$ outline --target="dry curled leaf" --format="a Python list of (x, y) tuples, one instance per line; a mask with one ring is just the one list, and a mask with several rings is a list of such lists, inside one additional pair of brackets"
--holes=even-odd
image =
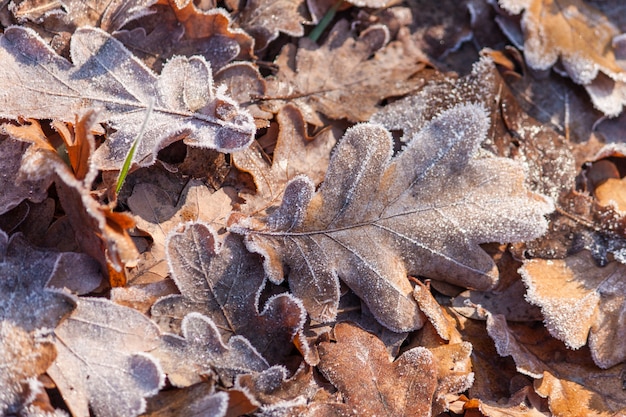
[(238, 23), (244, 30), (255, 38), (254, 50), (261, 50), (267, 47), (269, 43), (278, 37), (280, 32), (296, 37), (300, 37), (305, 34), (303, 24), (306, 20), (306, 11), (304, 0), (251, 0), (246, 2), (245, 7), (239, 11), (236, 19)]
[(90, 406), (97, 417), (136, 416), (145, 410), (145, 397), (156, 394), (164, 382), (164, 376), (159, 365), (153, 357), (146, 353), (156, 348), (159, 342), (159, 332), (155, 324), (142, 314), (130, 308), (119, 306), (105, 299), (81, 298), (74, 313), (55, 329), (58, 357), (48, 372), (60, 391), (73, 416), (80, 417), (88, 417)]
[(260, 212), (279, 203), (282, 198), (287, 183), (300, 174), (305, 174), (317, 185), (323, 180), (330, 156), (330, 152), (335, 143), (330, 131), (323, 132), (313, 139), (309, 139), (306, 134), (306, 124), (300, 110), (295, 105), (287, 105), (279, 111), (276, 117), (279, 127), (278, 139), (273, 154), (271, 166), (267, 163), (267, 157), (259, 145), (254, 145), (242, 151), (233, 154), (234, 163), (238, 168), (251, 174), (255, 182), (257, 192), (253, 195), (243, 195), (246, 201), (243, 211), (247, 213)]
[(552, 336), (564, 342), (569, 348), (577, 349), (588, 343), (595, 363), (602, 368), (609, 368), (626, 360), (626, 347), (621, 341), (626, 335), (621, 323), (626, 311), (625, 303), (626, 289), (623, 278), (626, 266), (618, 262), (611, 262), (603, 267), (598, 267), (589, 251), (582, 251), (561, 260), (551, 260), (535, 259), (525, 261), (520, 271), (528, 289), (527, 298), (530, 302), (541, 307), (546, 326)]
[(285, 274), (283, 264), (289, 265), (289, 282), (292, 292), (302, 300), (310, 315), (317, 320), (331, 321), (336, 315), (340, 278), (365, 302), (378, 320), (393, 331), (405, 331), (421, 327), (423, 319), (412, 296), (407, 274), (426, 276), (471, 288), (490, 289), (498, 280), (497, 268), (492, 260), (477, 244), (492, 241), (511, 242), (536, 237), (545, 231), (546, 222), (543, 216), (552, 210), (552, 204), (544, 197), (529, 192), (524, 186), (523, 169), (518, 163), (507, 159), (479, 155), (478, 147), (488, 129), (488, 121), (483, 109), (475, 105), (460, 105), (431, 120), (395, 158), (391, 159), (393, 146), (390, 133), (378, 125), (362, 124), (348, 130), (334, 152), (325, 180), (317, 193), (308, 177), (298, 176), (286, 188), (281, 206), (261, 222), (254, 218), (241, 219), (230, 227), (232, 231), (246, 235), (248, 248), (263, 255), (266, 274), (275, 282), (281, 282)]
[(388, 97), (403, 95), (422, 84), (422, 80), (415, 76), (421, 70), (426, 59), (414, 46), (408, 34), (404, 32), (394, 41), (388, 43), (388, 29), (380, 25), (372, 27), (363, 32), (355, 39), (347, 21), (343, 20), (336, 24), (325, 43), (320, 47), (307, 38), (300, 39), (299, 48), (291, 44), (285, 46), (276, 60), (279, 70), (275, 77), (268, 79), (267, 104), (272, 110), (282, 107), (287, 100), (298, 105), (304, 111), (307, 122), (320, 126), (324, 125), (316, 111), (334, 119), (347, 119), (351, 121), (366, 121), (375, 112), (380, 101)]
[(584, 85), (596, 107), (608, 116), (617, 116), (626, 102), (626, 70), (621, 66), (617, 56), (614, 40), (621, 32), (602, 12), (581, 0), (500, 0), (500, 6), (511, 13), (518, 14), (524, 10), (521, 23), (524, 34), (524, 55), (530, 67), (541, 70), (549, 69), (559, 60), (567, 73), (575, 83)]
[(212, 229), (201, 223), (188, 223), (180, 230), (169, 234), (167, 244), (167, 257), (172, 276), (182, 294), (163, 297), (152, 307), (152, 317), (167, 331), (180, 333), (181, 319), (192, 312), (199, 312), (209, 317), (218, 327), (225, 340), (229, 340), (237, 335), (243, 336), (272, 364), (280, 361), (291, 351), (293, 338), (302, 327), (305, 317), (304, 311), (299, 301), (289, 294), (281, 294), (271, 297), (259, 311), (259, 298), (265, 282), (261, 261), (257, 255), (248, 253), (238, 236), (228, 235), (221, 243)]
[(548, 398), (550, 410), (554, 416), (609, 416), (622, 415), (626, 410), (626, 393), (623, 389), (623, 370), (620, 365), (604, 370), (595, 366), (587, 349), (583, 348), (577, 351), (567, 351), (561, 342), (551, 337), (542, 325), (529, 326), (518, 324), (507, 324), (503, 316), (487, 314), (487, 330), (494, 341), (498, 352), (502, 356), (511, 355), (515, 361), (518, 371), (535, 379), (534, 386), (537, 394)]
[(318, 368), (331, 383), (337, 387), (344, 397), (345, 404), (328, 404), (327, 407), (339, 415), (430, 416), (431, 412), (431, 403), (437, 384), (437, 373), (436, 362), (431, 352), (427, 348), (417, 347), (409, 350), (393, 361), (389, 356), (383, 343), (374, 336), (349, 323), (339, 323), (334, 327), (335, 342), (326, 342), (319, 344), (320, 362)]
[[(146, 117), (150, 120), (132, 161), (141, 166), (153, 164), (158, 151), (171, 142), (184, 137), (187, 144), (224, 151), (233, 151), (244, 148), (251, 142), (255, 129), (251, 116), (239, 109), (236, 103), (213, 85), (211, 68), (202, 57), (177, 57), (168, 62), (159, 77), (134, 56), (118, 41), (105, 32), (89, 27), (78, 29), (72, 37), (71, 48), (72, 63), (55, 54), (36, 33), (23, 27), (14, 26), (5, 30), (0, 42), (0, 58), (4, 64), (0, 73), (0, 82), (7, 86), (0, 98), (1, 116), (12, 120), (20, 116), (42, 119), (46, 118), (73, 121), (74, 115), (89, 109), (98, 109), (97, 122), (104, 122), (116, 130), (94, 155), (93, 162), (100, 169), (119, 170)], [(155, 102), (152, 113), (146, 116), (151, 100)]]

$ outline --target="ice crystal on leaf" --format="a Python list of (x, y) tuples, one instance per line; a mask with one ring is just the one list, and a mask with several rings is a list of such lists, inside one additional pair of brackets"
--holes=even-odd
[(494, 286), (499, 276), (493, 260), (477, 245), (491, 241), (512, 242), (540, 236), (548, 226), (543, 216), (553, 210), (552, 201), (525, 189), (522, 165), (508, 159), (478, 155), (478, 148), (488, 128), (488, 117), (479, 105), (464, 104), (443, 112), (425, 125), (398, 155), (392, 158), (393, 143), (390, 133), (380, 125), (360, 124), (348, 130), (334, 152), (324, 181), (317, 194), (311, 181), (303, 176), (296, 177), (287, 185), (281, 206), (264, 219), (244, 218), (231, 226), (231, 231), (247, 235), (247, 248), (263, 255), (266, 273), (273, 282), (281, 282), (285, 274), (284, 263), (289, 267), (289, 283), (293, 293), (300, 298), (313, 318), (326, 321), (334, 319), (339, 301), (339, 277), (365, 302), (379, 321), (392, 330), (405, 331), (421, 327), (423, 322), (406, 275), (421, 275), (467, 287), (486, 290)]

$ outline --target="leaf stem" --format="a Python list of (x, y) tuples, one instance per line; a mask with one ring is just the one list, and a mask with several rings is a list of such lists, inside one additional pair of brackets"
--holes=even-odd
[(307, 37), (316, 43), (324, 31), (328, 26), (335, 16), (337, 11), (342, 4), (344, 0), (338, 0), (327, 12), (318, 24)]
[(149, 118), (153, 110), (155, 100), (154, 98), (150, 98), (145, 118), (144, 119), (140, 131), (134, 141), (126, 157), (118, 178), (115, 193), (117, 195), (121, 189), (124, 183), (132, 163), (137, 147), (141, 140), (144, 134), (147, 124)]

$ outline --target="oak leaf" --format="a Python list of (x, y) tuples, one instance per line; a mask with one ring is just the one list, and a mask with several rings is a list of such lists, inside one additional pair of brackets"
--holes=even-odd
[[(150, 120), (133, 160), (137, 164), (143, 166), (153, 164), (158, 151), (171, 142), (184, 137), (187, 144), (224, 151), (232, 151), (244, 148), (251, 142), (255, 129), (252, 118), (234, 102), (213, 85), (211, 68), (202, 57), (173, 58), (158, 77), (118, 41), (105, 32), (94, 28), (79, 28), (72, 37), (71, 48), (72, 63), (55, 54), (36, 33), (23, 27), (13, 26), (6, 30), (0, 40), (0, 57), (4, 64), (0, 72), (0, 80), (7, 88), (0, 98), (0, 116), (11, 119), (21, 116), (42, 119), (47, 118), (73, 122), (74, 114), (81, 114), (87, 109), (93, 108), (99, 110), (97, 122), (106, 122), (115, 131), (93, 156), (94, 163), (99, 169), (119, 170), (146, 117)], [(154, 111), (146, 116), (150, 100), (154, 100)]]
[(304, 323), (305, 313), (299, 301), (289, 294), (276, 295), (267, 300), (262, 311), (259, 311), (259, 297), (265, 281), (261, 261), (257, 255), (248, 253), (239, 236), (229, 235), (220, 243), (214, 231), (203, 223), (188, 223), (183, 226), (183, 230), (170, 233), (167, 243), (167, 257), (172, 276), (182, 294), (163, 297), (152, 306), (152, 315), (165, 331), (180, 333), (181, 320), (191, 312), (198, 312), (210, 317), (218, 327), (225, 340), (239, 335), (244, 337), (271, 363), (278, 363), (292, 348), (292, 340)]
[(281, 206), (263, 220), (244, 218), (231, 225), (230, 230), (247, 236), (248, 249), (263, 255), (266, 273), (272, 281), (280, 283), (285, 275), (284, 264), (289, 266), (289, 282), (292, 292), (301, 299), (310, 315), (317, 320), (330, 321), (336, 316), (340, 278), (365, 302), (378, 320), (393, 331), (405, 331), (422, 327), (423, 319), (412, 296), (407, 274), (426, 276), (471, 288), (490, 289), (497, 283), (498, 275), (494, 262), (477, 244), (493, 241), (512, 242), (539, 236), (545, 231), (546, 222), (543, 216), (552, 210), (552, 203), (544, 197), (530, 192), (524, 187), (523, 168), (517, 163), (507, 159), (480, 155), (477, 150), (489, 125), (483, 108), (475, 105), (460, 105), (431, 120), (396, 157), (392, 158), (393, 145), (390, 133), (379, 125), (363, 124), (349, 129), (335, 149), (325, 180), (317, 193), (308, 177), (298, 176), (286, 188)]
[(230, 337), (226, 345), (223, 341), (217, 326), (211, 319), (199, 313), (193, 312), (185, 316), (181, 325), (182, 337), (170, 334), (164, 335), (158, 349), (154, 351), (154, 355), (159, 359), (170, 382), (177, 387), (186, 387), (199, 382), (208, 377), (219, 381), (223, 386), (232, 387), (236, 376), (243, 373), (258, 373), (270, 368), (268, 364), (245, 337), (239, 336)]
[(608, 116), (617, 116), (626, 102), (626, 69), (620, 66), (613, 40), (620, 34), (620, 30), (602, 12), (581, 0), (500, 0), (500, 6), (515, 15), (524, 11), (521, 22), (524, 33), (524, 52), (526, 60), (530, 67), (540, 70), (550, 69), (559, 59), (567, 73), (574, 82), (582, 84), (590, 95), (595, 107)]
[[(157, 0), (112, 0), (104, 1), (90, 0), (86, 1), (82, 0), (45, 1), (37, 0), (26, 0), (18, 2), (11, 1), (9, 7), (15, 17), (19, 21), (44, 21), (44, 26), (52, 26), (59, 27), (59, 23), (69, 26), (65, 30), (71, 30), (83, 26), (96, 26), (110, 33), (121, 28), (131, 21), (154, 12), (149, 9)], [(46, 25), (46, 19), (60, 22), (50, 22)]]
[(607, 369), (626, 360), (626, 348), (621, 341), (626, 335), (622, 322), (625, 314), (626, 288), (623, 277), (626, 266), (618, 262), (611, 262), (602, 268), (597, 266), (589, 251), (583, 251), (561, 260), (551, 260), (535, 259), (525, 261), (520, 271), (528, 291), (526, 297), (528, 301), (541, 307), (546, 326), (552, 336), (564, 342), (569, 348), (577, 349), (588, 343), (595, 363), (602, 368)]
[(204, 416), (219, 417), (226, 417), (229, 410), (229, 395), (225, 392), (215, 392), (215, 385), (208, 383), (200, 383), (185, 389), (162, 391), (157, 395), (149, 399), (146, 412), (142, 417), (177, 417), (182, 415), (190, 417), (200, 417)]
[(348, 323), (339, 323), (334, 327), (335, 342), (324, 342), (319, 345), (320, 357), (319, 371), (344, 395), (344, 404), (327, 405), (339, 415), (431, 416), (431, 403), (437, 384), (437, 371), (434, 357), (428, 349), (421, 347), (411, 348), (394, 361), (390, 358), (383, 343), (374, 336)]
[(237, 22), (244, 30), (255, 38), (254, 50), (261, 50), (266, 48), (269, 43), (278, 37), (281, 32), (294, 37), (300, 37), (304, 35), (304, 29), (303, 24), (306, 20), (306, 9), (304, 0), (252, 0), (246, 2), (245, 7), (240, 10), (237, 15)]
[(543, 326), (532, 326), (507, 323), (503, 316), (487, 314), (487, 331), (494, 341), (498, 352), (502, 356), (512, 356), (516, 364), (518, 372), (528, 375), (535, 379), (534, 384), (535, 390), (540, 396), (548, 398), (551, 415), (562, 416), (578, 415), (593, 416), (607, 416), (622, 415), (626, 410), (626, 394), (623, 389), (623, 372), (621, 366), (615, 366), (608, 369), (599, 369), (593, 362), (589, 350), (584, 347), (576, 351), (568, 351), (561, 342), (551, 337)]
[(347, 119), (351, 121), (366, 121), (375, 112), (380, 101), (388, 97), (403, 95), (422, 84), (422, 80), (415, 76), (423, 67), (426, 58), (414, 46), (408, 34), (403, 31), (396, 40), (388, 43), (389, 37), (388, 30), (380, 25), (372, 27), (363, 32), (355, 39), (347, 21), (341, 20), (333, 28), (326, 42), (321, 47), (305, 37), (300, 40), (298, 48), (290, 43), (285, 46), (276, 60), (279, 70), (276, 76), (268, 79), (267, 106), (275, 110), (283, 106), (286, 100), (296, 104), (304, 111), (306, 121), (317, 126), (324, 125), (316, 111), (334, 119)]
[(132, 309), (116, 305), (106, 299), (80, 298), (73, 314), (55, 329), (57, 356), (56, 360), (48, 371), (73, 415), (79, 417), (89, 417), (89, 406), (98, 417), (115, 416), (136, 416), (145, 410), (145, 397), (156, 394), (164, 382), (164, 376), (158, 363), (148, 352), (158, 347), (160, 334), (157, 327), (147, 317)]
[(233, 160), (237, 168), (252, 174), (256, 187), (256, 193), (252, 195), (242, 195), (246, 201), (242, 211), (247, 213), (262, 212), (266, 209), (276, 205), (281, 201), (287, 183), (298, 175), (305, 174), (317, 185), (323, 180), (330, 157), (331, 149), (336, 143), (330, 131), (323, 132), (314, 138), (308, 138), (306, 132), (306, 124), (301, 111), (295, 105), (289, 104), (280, 109), (276, 117), (279, 127), (278, 138), (273, 153), (271, 165), (267, 162), (267, 157), (257, 144), (233, 154)]

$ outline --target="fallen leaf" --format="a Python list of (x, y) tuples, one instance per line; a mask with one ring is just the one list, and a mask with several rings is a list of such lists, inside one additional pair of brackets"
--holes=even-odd
[[(9, 7), (17, 20), (44, 21), (48, 18), (59, 20), (64, 24), (70, 26), (65, 29), (71, 32), (76, 28), (83, 26), (96, 26), (110, 33), (120, 29), (128, 23), (152, 12), (149, 7), (157, 0), (133, 0), (129, 1), (119, 0), (98, 1), (94, 0), (68, 0), (58, 1), (24, 0), (19, 2), (11, 1)], [(50, 22), (55, 26), (55, 22)]]
[(80, 417), (88, 417), (90, 407), (98, 417), (117, 416), (136, 416), (145, 410), (146, 403), (144, 397), (155, 395), (164, 384), (164, 376), (160, 367), (154, 358), (147, 353), (159, 345), (159, 332), (155, 324), (142, 314), (132, 309), (116, 305), (106, 299), (80, 298), (73, 314), (56, 328), (55, 332), (58, 355), (48, 373), (54, 381), (73, 416)]
[[(141, 182), (136, 185), (127, 201), (137, 228), (150, 234), (152, 241), (150, 248), (142, 253), (135, 270), (131, 271), (133, 282), (151, 282), (165, 278), (169, 272), (165, 256), (166, 250), (166, 239), (168, 234), (182, 224), (191, 221), (202, 221), (213, 225), (217, 228), (225, 226), (225, 217), (231, 212), (231, 200), (222, 189), (212, 193), (201, 181), (193, 180), (188, 182), (179, 194), (165, 189), (168, 185), (165, 180), (155, 183)], [(177, 201), (172, 199), (172, 194), (176, 194)]]
[(521, 23), (524, 34), (524, 53), (526, 61), (530, 67), (540, 70), (549, 69), (559, 60), (564, 69), (574, 82), (583, 85), (590, 95), (595, 107), (608, 116), (616, 116), (621, 113), (625, 98), (626, 70), (619, 65), (613, 41), (620, 31), (601, 11), (580, 0), (509, 0), (500, 2), (500, 6), (511, 13), (518, 14), (524, 10)]
[(72, 122), (75, 115), (92, 108), (99, 109), (97, 122), (106, 122), (116, 130), (93, 156), (93, 163), (100, 169), (119, 170), (133, 142), (138, 135), (151, 100), (155, 101), (153, 114), (147, 115), (150, 121), (133, 160), (138, 165), (145, 166), (154, 163), (158, 150), (175, 140), (184, 137), (187, 144), (227, 151), (233, 151), (244, 148), (249, 144), (255, 131), (253, 120), (247, 113), (238, 109), (237, 104), (213, 86), (211, 69), (204, 59), (199, 57), (171, 59), (158, 77), (136, 58), (118, 41), (105, 32), (94, 28), (80, 28), (73, 34), (71, 46), (73, 64), (53, 52), (34, 31), (15, 26), (6, 30), (0, 40), (0, 57), (5, 64), (0, 72), (0, 82), (10, 87), (0, 99), (2, 110), (0, 116), (11, 119), (21, 116), (44, 119), (49, 118)]
[(51, 288), (46, 288), (59, 258), (59, 254), (53, 251), (43, 250), (32, 247), (19, 233), (9, 237), (0, 230), (0, 306), (0, 320), (9, 322), (27, 332), (43, 329), (54, 329), (63, 318), (73, 310), (76, 299), (67, 292)]
[(27, 199), (34, 202), (42, 202), (47, 196), (47, 190), (52, 183), (52, 178), (38, 178), (30, 179), (21, 173), (22, 157), (29, 145), (17, 140), (8, 137), (0, 138), (0, 166), (2, 166), (3, 174), (0, 178), (0, 189), (2, 189), (2, 193), (0, 193), (0, 213), (5, 213), (17, 206), (23, 201)]
[(623, 283), (624, 265), (618, 262), (611, 262), (602, 268), (598, 267), (587, 250), (560, 260), (551, 260), (535, 259), (525, 261), (520, 271), (528, 289), (527, 298), (530, 302), (541, 307), (546, 327), (552, 336), (564, 342), (569, 348), (577, 349), (588, 343), (595, 363), (603, 369), (609, 368), (626, 360), (626, 349), (620, 341), (625, 336), (623, 328), (620, 324), (625, 313), (624, 300), (626, 296), (626, 288)]
[(233, 154), (233, 161), (238, 168), (251, 174), (255, 180), (256, 190), (255, 195), (244, 195), (246, 203), (242, 210), (247, 213), (261, 212), (270, 207), (277, 205), (281, 201), (287, 183), (298, 175), (305, 174), (317, 184), (323, 180), (330, 157), (331, 150), (336, 143), (329, 131), (322, 133), (312, 140), (307, 137), (306, 130), (306, 123), (300, 110), (295, 105), (287, 105), (279, 111), (276, 117), (279, 127), (278, 139), (273, 154), (271, 165), (267, 162), (267, 157), (259, 145), (254, 145), (244, 150)]
[(222, 386), (233, 387), (237, 374), (254, 373), (261, 372), (269, 368), (267, 361), (262, 357), (246, 338), (239, 336), (230, 337), (226, 345), (224, 344), (217, 326), (211, 319), (199, 313), (193, 312), (185, 316), (181, 325), (182, 336), (167, 334), (163, 336), (161, 344), (154, 354), (160, 361), (169, 380), (174, 386), (185, 387), (200, 382), (206, 377), (220, 382)]
[(267, 47), (269, 43), (277, 38), (281, 32), (293, 37), (301, 37), (305, 34), (303, 25), (306, 21), (306, 11), (304, 0), (251, 0), (246, 2), (245, 6), (238, 12), (236, 20), (241, 27), (255, 38), (255, 42), (254, 49), (258, 51)]
[(302, 176), (294, 178), (286, 188), (282, 204), (262, 222), (253, 218), (241, 219), (229, 229), (247, 236), (248, 249), (263, 255), (266, 273), (272, 281), (280, 283), (284, 276), (283, 264), (290, 265), (289, 282), (292, 292), (302, 300), (310, 315), (316, 320), (329, 321), (335, 317), (339, 297), (337, 277), (341, 278), (367, 305), (378, 320), (393, 331), (404, 331), (421, 328), (423, 320), (411, 295), (412, 289), (406, 274), (425, 276), (472, 288), (489, 289), (497, 282), (497, 270), (491, 258), (477, 244), (492, 241), (519, 241), (540, 235), (547, 228), (543, 215), (553, 210), (549, 200), (526, 190), (523, 184), (523, 170), (518, 163), (507, 159), (477, 155), (477, 149), (488, 127), (487, 117), (480, 106), (462, 105), (447, 111), (429, 122), (395, 158), (391, 159), (392, 143), (389, 132), (377, 125), (358, 125), (348, 131), (335, 150), (324, 182), (316, 194), (311, 180)]
[(215, 392), (214, 385), (206, 383), (199, 383), (188, 388), (171, 391), (162, 391), (157, 395), (149, 399), (146, 412), (141, 416), (146, 417), (176, 417), (182, 415), (190, 417), (200, 417), (204, 416), (219, 417), (223, 417), (227, 416), (227, 411), (230, 407), (228, 393), (224, 392)]
[(551, 337), (543, 326), (530, 326), (519, 324), (507, 324), (503, 316), (487, 314), (487, 330), (494, 341), (498, 352), (502, 356), (511, 355), (516, 363), (518, 371), (534, 378), (535, 390), (542, 396), (547, 397), (552, 415), (559, 416), (609, 416), (620, 415), (626, 412), (626, 394), (623, 389), (622, 375), (624, 370), (619, 365), (606, 370), (600, 369), (593, 363), (589, 350), (583, 348), (577, 351), (568, 351), (561, 342)]
[(19, 325), (0, 317), (0, 385), (3, 391), (0, 397), (0, 412), (4, 415), (20, 415), (33, 399), (35, 393), (28, 392), (38, 385), (34, 382), (37, 377), (45, 372), (56, 356), (56, 351), (50, 337), (46, 337), (41, 335), (37, 336), (33, 332), (29, 332)]
[(382, 24), (363, 31), (355, 40), (346, 20), (341, 20), (333, 28), (325, 43), (321, 46), (306, 38), (300, 39), (298, 48), (291, 44), (285, 45), (276, 60), (279, 70), (276, 76), (268, 78), (267, 106), (274, 111), (284, 105), (286, 101), (297, 104), (304, 112), (306, 121), (317, 126), (325, 126), (316, 111), (332, 119), (346, 119), (350, 121), (366, 121), (377, 110), (377, 106), (384, 98), (404, 95), (424, 82), (416, 75), (424, 66), (425, 56), (415, 48), (407, 32), (402, 30), (397, 40), (388, 43), (388, 30)]
[(80, 179), (51, 145), (40, 125), (34, 120), (29, 125), (16, 126), (8, 124), (3, 125), (3, 129), (16, 139), (33, 143), (24, 156), (21, 171), (30, 178), (54, 178), (58, 196), (73, 229), (75, 239), (80, 249), (100, 262), (102, 272), (113, 286), (125, 284), (125, 276), (121, 274), (124, 266), (133, 264), (138, 256), (135, 246), (127, 232), (134, 224), (126, 214), (113, 212), (111, 208), (96, 201), (91, 194), (91, 186), (98, 172), (89, 156), (95, 147), (93, 136), (90, 132), (94, 122), (95, 115), (89, 112), (75, 121), (74, 132), (76, 136), (75, 140), (85, 144), (80, 152), (81, 158), (75, 159), (77, 168), (84, 177)]
[(248, 253), (238, 236), (227, 235), (221, 243), (213, 230), (203, 223), (187, 223), (181, 230), (169, 234), (167, 242), (167, 257), (172, 277), (182, 294), (166, 296), (152, 306), (152, 316), (165, 331), (180, 333), (181, 320), (191, 312), (198, 312), (210, 317), (226, 341), (237, 335), (247, 338), (250, 342), (270, 364), (279, 363), (292, 349), (292, 340), (304, 323), (305, 313), (299, 301), (289, 294), (281, 294), (271, 297), (259, 312), (259, 297), (265, 281), (261, 261), (257, 255)]
[(349, 323), (338, 323), (334, 329), (336, 342), (324, 342), (319, 345), (320, 357), (319, 371), (343, 394), (345, 403), (334, 406), (338, 415), (374, 415), (397, 416), (431, 416), (431, 403), (437, 384), (437, 374), (435, 360), (431, 352), (427, 348), (417, 347), (406, 351), (393, 362), (389, 356), (383, 343), (374, 336)]

